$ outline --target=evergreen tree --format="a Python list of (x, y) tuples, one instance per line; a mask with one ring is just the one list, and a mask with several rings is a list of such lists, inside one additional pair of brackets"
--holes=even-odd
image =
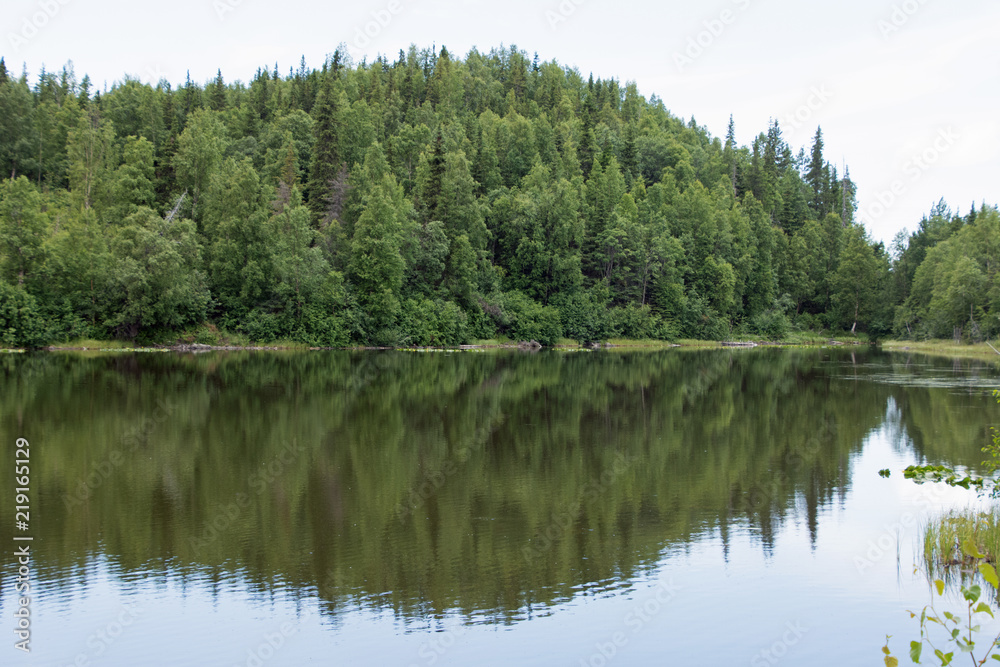
[(332, 216), (330, 198), (333, 185), (342, 166), (341, 145), (342, 121), (340, 117), (340, 95), (334, 83), (334, 74), (328, 73), (323, 76), (313, 112), (315, 140), (310, 168), (309, 186), (307, 190), (309, 207), (318, 223), (322, 225), (328, 224)]
[(209, 99), (209, 105), (212, 110), (220, 112), (226, 110), (226, 89), (220, 68), (211, 88)]
[(826, 198), (827, 181), (828, 177), (826, 172), (827, 166), (823, 156), (823, 150), (824, 146), (821, 128), (817, 127), (811, 151), (809, 165), (805, 180), (811, 190), (809, 205), (817, 219), (821, 219), (829, 211), (824, 209), (824, 202)]

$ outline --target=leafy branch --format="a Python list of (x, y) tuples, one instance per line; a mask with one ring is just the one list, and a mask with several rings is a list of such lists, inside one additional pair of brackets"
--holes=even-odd
[[(949, 611), (938, 612), (933, 601), (920, 612), (920, 641), (911, 641), (909, 655), (913, 663), (920, 664), (925, 645), (931, 650), (942, 666), (951, 664), (956, 654), (955, 649), (945, 653), (944, 648), (951, 647), (970, 656), (973, 665), (980, 667), (991, 659), (1000, 661), (1000, 654), (996, 653), (1000, 645), (1000, 633), (992, 639), (981, 658), (974, 656), (977, 645), (975, 635), (981, 631), (980, 619), (985, 615), (995, 619), (991, 606), (981, 599), (984, 592), (979, 585), (961, 586), (961, 591), (966, 604), (965, 614), (956, 614)], [(979, 562), (977, 568), (984, 581), (993, 587), (994, 595), (1000, 588), (1000, 580), (994, 567), (983, 559), (987, 558), (970, 539), (962, 543), (962, 551), (969, 558)], [(882, 649), (886, 667), (898, 667), (900, 661), (890, 653), (889, 644), (890, 635)], [(936, 644), (931, 636), (931, 623), (939, 626), (945, 630), (945, 643)], [(933, 581), (937, 597), (943, 597), (946, 583), (939, 578)], [(911, 619), (918, 615), (910, 610)]]

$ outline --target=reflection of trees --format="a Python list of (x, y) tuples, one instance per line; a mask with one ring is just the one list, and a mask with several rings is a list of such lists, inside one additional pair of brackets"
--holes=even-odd
[[(65, 574), (100, 551), (126, 569), (155, 565), (212, 572), (240, 570), (263, 588), (278, 579), (304, 590), (320, 589), (333, 611), (346, 600), (391, 606), (407, 618), (454, 608), (499, 619), (573, 595), (579, 585), (620, 580), (656, 563), (665, 549), (718, 529), (725, 540), (734, 526), (753, 531), (768, 551), (782, 522), (802, 509), (814, 540), (819, 509), (847, 487), (848, 458), (885, 416), (890, 395), (900, 407), (906, 430), (928, 456), (946, 458), (977, 452), (986, 412), (966, 409), (960, 423), (950, 415), (972, 399), (958, 394), (830, 377), (830, 352), (757, 350), (725, 352), (483, 354), (342, 353), (280, 354), (130, 355), (77, 358), (52, 354), (0, 358), (0, 436), (9, 440), (22, 433), (33, 441), (33, 482), (47, 545), (38, 557)], [(880, 358), (855, 352), (852, 372), (867, 373)], [(81, 494), (80, 480), (97, 481)]]

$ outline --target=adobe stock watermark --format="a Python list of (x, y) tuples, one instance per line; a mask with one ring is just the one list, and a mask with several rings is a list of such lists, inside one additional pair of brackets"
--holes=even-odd
[(425, 473), (418, 484), (410, 488), (404, 500), (397, 504), (393, 511), (398, 521), (402, 521), (423, 506), (447, 481), (460, 470), (460, 465), (465, 463), (468, 458), (470, 448), (464, 447), (457, 452), (454, 460), (448, 459), (441, 468), (432, 472)]
[(795, 491), (794, 475), (805, 471), (822, 446), (820, 441), (816, 436), (812, 436), (807, 443), (803, 444), (800, 448), (787, 451), (783, 458), (784, 465), (778, 466), (776, 461), (772, 466), (773, 472), (766, 484), (753, 484), (741, 498), (741, 509), (750, 514), (765, 512), (778, 500)]
[(716, 17), (702, 21), (703, 29), (688, 38), (686, 47), (681, 51), (674, 51), (673, 59), (678, 71), (682, 73), (687, 67), (691, 65), (714, 45), (717, 40), (726, 32), (727, 28), (736, 22), (741, 12), (747, 10), (751, 4), (751, 0), (732, 0), (732, 4), (736, 6), (736, 10), (729, 8), (723, 9)]
[(478, 426), (468, 443), (458, 448), (452, 457), (447, 460), (439, 469), (423, 475), (419, 483), (411, 487), (407, 493), (405, 499), (397, 504), (394, 510), (396, 518), (401, 521), (418, 510), (454, 475), (467, 463), (473, 449), (482, 445), (492, 436), (498, 425), (493, 424), (489, 419)]
[(911, 531), (919, 534), (921, 518), (930, 515), (935, 507), (943, 498), (945, 494), (945, 488), (939, 484), (923, 484), (921, 488), (921, 494), (912, 502), (917, 510), (904, 512), (896, 522), (885, 525), (879, 537), (868, 541), (864, 554), (855, 556), (853, 562), (859, 574), (863, 574), (888, 555), (895, 555), (899, 557), (901, 538)]
[(159, 63), (148, 65), (144, 68), (142, 79), (151, 86), (155, 88), (161, 82), (170, 80), (168, 73), (162, 69)]
[(654, 593), (641, 603), (632, 608), (623, 618), (622, 623), (625, 629), (617, 630), (605, 641), (597, 641), (594, 645), (594, 650), (589, 657), (580, 659), (579, 663), (580, 667), (605, 667), (628, 645), (630, 640), (639, 634), (676, 596), (680, 589), (671, 578), (668, 582), (660, 581)]
[(802, 626), (799, 621), (786, 623), (784, 632), (774, 643), (758, 652), (751, 660), (751, 667), (772, 667), (780, 662), (790, 652), (791, 648), (799, 644), (809, 629)]
[(556, 30), (560, 24), (565, 22), (576, 13), (577, 9), (588, 0), (563, 0), (553, 9), (549, 9), (545, 11), (544, 15), (552, 31)]
[(803, 103), (793, 110), (785, 114), (783, 118), (783, 129), (789, 132), (789, 136), (793, 135), (813, 119), (814, 115), (818, 112), (835, 96), (825, 83), (820, 85), (811, 87)]
[[(195, 555), (214, 542), (240, 518), (245, 510), (253, 505), (253, 496), (246, 492), (239, 492), (229, 504), (217, 507), (212, 519), (206, 522), (202, 536), (193, 535), (188, 538)], [(298, 455), (304, 450), (297, 440), (285, 445), (278, 455), (273, 458), (270, 463), (248, 477), (247, 484), (249, 491), (256, 496), (262, 495), (286, 469), (290, 465), (296, 461)]]
[(61, 8), (69, 4), (73, 0), (39, 0), (37, 3), (38, 11), (33, 12), (30, 16), (24, 18), (17, 32), (12, 31), (8, 33), (8, 41), (15, 54), (31, 40), (59, 14)]
[(136, 621), (145, 610), (141, 606), (134, 604), (123, 604), (121, 609), (113, 619), (103, 624), (94, 632), (89, 635), (86, 641), (87, 650), (79, 652), (72, 663), (73, 667), (89, 667), (93, 664), (101, 664), (92, 661), (102, 658), (121, 637)]
[(352, 374), (349, 380), (345, 384), (345, 389), (349, 391), (353, 394), (356, 394), (374, 382), (391, 364), (392, 359), (388, 353), (375, 353), (374, 360), (367, 356), (363, 362)]
[(240, 6), (243, 4), (243, 0), (213, 0), (212, 6), (219, 20), (220, 21), (224, 21), (227, 15), (235, 11)]
[(368, 47), (393, 21), (404, 9), (404, 0), (389, 0), (385, 7), (371, 12), (371, 19), (367, 21), (361, 26), (356, 27), (353, 39), (349, 46), (356, 50), (362, 51)]
[(522, 549), (523, 556), (527, 562), (540, 556), (549, 550), (560, 536), (572, 526), (582, 507), (585, 499), (596, 500), (605, 493), (616, 478), (623, 474), (630, 468), (634, 461), (620, 452), (612, 463), (598, 478), (592, 479), (588, 482), (581, 497), (554, 514), (548, 526), (531, 540), (531, 544), (525, 545)]
[(877, 23), (878, 29), (883, 38), (887, 39), (895, 33), (900, 31), (919, 11), (930, 0), (906, 0), (899, 4), (893, 4), (891, 12), (888, 19), (882, 18)]
[[(422, 665), (430, 666), (435, 664), (467, 634), (468, 628), (463, 624), (440, 633), (434, 633), (433, 637), (422, 643), (418, 650), (418, 655), (422, 659)], [(420, 667), (421, 663), (411, 663), (410, 667)]]
[(962, 136), (953, 128), (949, 127), (940, 130), (934, 140), (922, 151), (911, 156), (903, 165), (901, 170), (906, 179), (900, 178), (893, 180), (887, 189), (882, 190), (875, 195), (877, 201), (867, 206), (863, 212), (869, 221), (875, 221), (887, 212), (908, 190), (910, 186), (918, 182), (924, 174), (932, 168), (941, 158), (945, 154), (958, 143)]
[(269, 661), (287, 644), (289, 640), (297, 634), (304, 623), (312, 618), (312, 612), (306, 609), (297, 619), (295, 623), (285, 621), (272, 631), (262, 635), (258, 644), (254, 647), (247, 649), (246, 659), (242, 662), (238, 663), (233, 667), (262, 667)]

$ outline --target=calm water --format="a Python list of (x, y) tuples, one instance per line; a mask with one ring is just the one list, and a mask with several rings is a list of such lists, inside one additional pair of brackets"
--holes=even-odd
[[(976, 467), (1000, 410), (990, 394), (1000, 377), (996, 365), (857, 351), (714, 350), (657, 352), (423, 353), (388, 352), (33, 355), (0, 355), (0, 537), (5, 545), (0, 570), (0, 665), (506, 665), (876, 665), (887, 633), (898, 656), (920, 632), (906, 612), (930, 601), (926, 579), (913, 573), (922, 523), (948, 508), (977, 502), (968, 491), (910, 484), (898, 471), (914, 462)], [(14, 649), (18, 536), (31, 536), (31, 654)], [(30, 526), (19, 532), (15, 522), (15, 440), (30, 441)]]

